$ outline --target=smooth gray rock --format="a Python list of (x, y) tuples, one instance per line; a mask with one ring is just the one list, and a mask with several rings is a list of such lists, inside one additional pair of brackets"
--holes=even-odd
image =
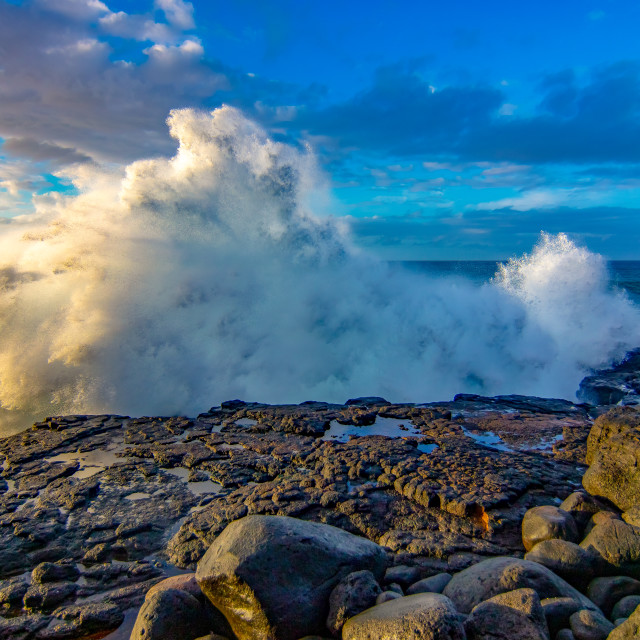
[(629, 618), (631, 615), (640, 604), (640, 595), (630, 595), (622, 598), (616, 603), (612, 610), (610, 617), (613, 621), (619, 618)]
[(599, 555), (608, 564), (608, 573), (627, 575), (633, 577), (640, 577), (640, 529), (627, 524), (621, 520), (610, 520), (604, 523), (596, 525), (580, 544), (583, 549), (588, 550)]
[(578, 528), (571, 514), (555, 506), (539, 506), (528, 510), (523, 517), (522, 526), (522, 538), (525, 549), (529, 551), (541, 541), (551, 539), (561, 539), (576, 543), (579, 538)]
[(384, 584), (397, 583), (404, 589), (418, 580), (420, 575), (420, 572), (418, 568), (405, 565), (396, 565), (388, 568), (385, 573), (384, 578)]
[(497, 557), (482, 561), (456, 574), (445, 588), (443, 593), (452, 600), (457, 609), (463, 613), (468, 613), (481, 602), (501, 593), (521, 588), (533, 588), (541, 599), (556, 597), (570, 597), (580, 602), (582, 608), (597, 608), (591, 601), (561, 578), (545, 567), (537, 563), (512, 557)]
[(566, 628), (561, 630), (556, 634), (555, 639), (556, 640), (576, 640), (574, 635), (572, 631), (570, 629)]
[(376, 605), (395, 599), (403, 597), (403, 595), (398, 593), (394, 591), (384, 591), (377, 596), (376, 601)]
[(640, 637), (640, 607), (638, 607), (625, 622), (615, 628), (608, 636), (608, 640), (638, 640)]
[(201, 605), (196, 598), (182, 590), (174, 589), (167, 589), (153, 593), (150, 597), (146, 598), (139, 612), (129, 640), (193, 640), (210, 632), (206, 615)]
[(247, 516), (229, 524), (217, 538), (198, 564), (196, 578), (202, 590), (216, 608), (224, 614), (239, 640), (295, 640), (306, 635), (323, 635), (326, 631), (329, 597), (332, 590), (343, 577), (355, 571), (369, 569), (377, 579), (382, 577), (386, 563), (386, 552), (381, 546), (332, 526), (277, 516)]
[(548, 568), (578, 589), (584, 588), (595, 575), (604, 563), (599, 555), (587, 550), (572, 542), (558, 539), (543, 540), (525, 555), (525, 559), (540, 563)]
[(367, 570), (350, 573), (338, 583), (331, 593), (329, 601), (329, 613), (327, 619), (327, 627), (333, 635), (338, 636), (346, 620), (375, 605), (377, 596), (381, 593), (380, 586), (371, 572)]
[(407, 594), (412, 595), (418, 593), (426, 593), (430, 592), (435, 593), (441, 593), (452, 578), (452, 575), (448, 573), (442, 573), (429, 577), (414, 583), (407, 589)]
[(376, 606), (348, 620), (343, 628), (342, 639), (347, 640), (466, 640), (465, 632), (459, 616), (450, 600), (441, 594), (423, 593), (395, 599)]
[(572, 598), (566, 598), (548, 598), (541, 601), (541, 604), (549, 630), (550, 635), (553, 639), (561, 629), (569, 628), (571, 615), (582, 609), (581, 604)]
[(606, 640), (610, 632), (614, 630), (614, 625), (600, 613), (592, 610), (581, 610), (571, 615), (570, 620), (571, 629), (576, 639), (577, 640)]
[(626, 576), (612, 576), (610, 577), (600, 577), (596, 578), (589, 583), (587, 590), (587, 595), (601, 610), (606, 615), (610, 614), (615, 604), (621, 599), (626, 596), (635, 595), (640, 595), (640, 581), (634, 579)]
[(524, 588), (500, 594), (481, 603), (474, 608), (464, 624), (468, 640), (549, 640), (549, 634), (547, 625), (538, 595), (533, 589)]

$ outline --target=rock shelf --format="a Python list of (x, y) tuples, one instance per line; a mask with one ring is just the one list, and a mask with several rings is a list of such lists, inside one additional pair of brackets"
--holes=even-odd
[[(425, 405), (391, 404), (380, 398), (353, 399), (342, 405), (317, 402), (280, 406), (232, 401), (194, 417), (52, 416), (22, 433), (0, 440), (0, 638), (51, 640), (110, 637), (127, 638), (135, 616), (153, 586), (168, 579), (194, 580), (191, 574), (227, 526), (248, 516), (283, 516), (326, 525), (366, 539), (383, 549), (394, 582), (375, 575), (376, 588), (369, 578), (357, 578), (386, 607), (384, 617), (407, 606), (403, 590), (432, 576), (456, 576), (493, 557), (523, 558), (522, 522), (526, 512), (537, 507), (558, 507), (580, 487), (586, 465), (588, 446), (604, 471), (591, 484), (611, 488), (611, 469), (596, 452), (614, 448), (624, 429), (609, 427), (592, 431), (593, 422), (607, 407), (520, 396), (485, 397), (459, 394), (453, 401)], [(615, 521), (591, 523), (576, 517), (587, 542), (579, 542), (574, 531), (568, 543), (595, 555), (609, 553), (601, 534), (608, 527), (632, 537), (640, 518), (627, 504), (623, 521), (609, 494), (602, 499)], [(423, 616), (439, 615), (457, 633), (465, 633), (465, 623), (453, 620), (445, 588), (442, 598), (418, 598)], [(476, 612), (479, 630), (504, 602), (498, 601)], [(174, 599), (186, 611), (195, 606), (180, 587)], [(349, 638), (364, 638), (344, 612)], [(539, 550), (545, 531), (535, 530), (531, 554)], [(620, 555), (617, 567), (635, 567), (632, 557)], [(575, 627), (596, 623), (583, 613)], [(538, 605), (525, 593), (522, 598), (533, 611)], [(622, 589), (619, 600), (638, 593)], [(191, 599), (202, 594), (194, 585)], [(594, 577), (602, 567), (594, 560)], [(544, 597), (571, 597), (561, 592)], [(570, 582), (571, 571), (561, 574)], [(625, 421), (616, 413), (617, 425)]]

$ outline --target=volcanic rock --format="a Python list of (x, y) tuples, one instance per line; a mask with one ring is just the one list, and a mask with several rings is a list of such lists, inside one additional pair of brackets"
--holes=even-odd
[(215, 607), (224, 614), (239, 640), (277, 638), (283, 640), (294, 640), (305, 635), (324, 633), (327, 607), (331, 591), (342, 578), (354, 571), (368, 569), (379, 580), (382, 576), (387, 560), (383, 548), (370, 541), (331, 526), (307, 522), (287, 517), (248, 516), (230, 524), (217, 538), (198, 565), (196, 576), (200, 587)]
[(400, 637), (404, 640), (465, 640), (466, 636), (459, 616), (450, 600), (441, 594), (424, 593), (404, 597), (389, 601), (371, 608), (348, 620), (343, 628), (342, 636), (343, 640), (396, 640)]
[(524, 588), (503, 593), (488, 599), (474, 607), (464, 624), (468, 640), (549, 640), (549, 633), (539, 598), (535, 590)]
[(539, 506), (528, 510), (525, 514), (522, 523), (522, 538), (525, 549), (529, 551), (537, 544), (542, 541), (552, 539), (560, 539), (574, 542), (578, 541), (578, 532), (576, 524), (572, 516), (567, 512), (557, 507), (551, 506)]
[(511, 557), (498, 557), (485, 560), (466, 569), (455, 575), (445, 588), (443, 593), (452, 600), (457, 609), (463, 613), (469, 613), (479, 603), (499, 594), (522, 588), (530, 588), (537, 592), (540, 599), (556, 597), (570, 597), (580, 602), (583, 608), (596, 608), (591, 601), (570, 585), (544, 566), (534, 562)]
[(624, 511), (640, 503), (640, 410), (630, 407), (616, 407), (595, 420), (588, 439), (586, 462), (590, 465), (583, 478), (583, 486), (592, 495), (606, 498)]

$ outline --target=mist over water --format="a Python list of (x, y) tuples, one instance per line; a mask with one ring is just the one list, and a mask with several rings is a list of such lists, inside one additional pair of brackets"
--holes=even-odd
[(131, 164), (124, 173), (83, 169), (75, 178), (81, 195), (40, 202), (37, 213), (0, 224), (0, 432), (24, 429), (32, 418), (61, 413), (194, 414), (231, 397), (277, 403), (314, 399), (341, 402), (356, 395), (381, 395), (395, 402), (444, 400), (462, 391), (486, 394), (515, 393), (572, 398), (588, 368), (603, 366), (640, 344), (640, 314), (623, 293), (609, 290), (605, 260), (571, 243), (565, 236), (543, 236), (531, 254), (502, 266), (491, 282), (479, 287), (458, 278), (435, 277), (389, 266), (353, 248), (346, 229), (334, 218), (315, 215), (312, 209), (322, 200), (322, 178), (311, 153), (276, 143), (238, 111), (225, 106), (209, 114), (186, 110), (174, 111), (167, 122), (180, 147), (175, 157), (149, 159)]

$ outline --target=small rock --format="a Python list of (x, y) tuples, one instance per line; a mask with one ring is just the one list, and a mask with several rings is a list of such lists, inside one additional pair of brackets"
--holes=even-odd
[(447, 573), (442, 573), (429, 577), (414, 583), (407, 589), (407, 594), (425, 593), (429, 592), (436, 593), (441, 593), (452, 578), (451, 574)]
[(604, 502), (590, 495), (584, 491), (576, 491), (569, 495), (559, 506), (559, 508), (571, 514), (579, 528), (583, 529), (584, 527), (594, 514), (606, 508)]
[(419, 579), (420, 573), (419, 568), (403, 565), (398, 565), (387, 568), (384, 577), (384, 583), (397, 583), (405, 589)]
[(614, 630), (614, 625), (601, 614), (595, 611), (583, 609), (571, 615), (570, 620), (571, 629), (576, 639), (577, 640), (606, 640), (610, 632)]
[(608, 640), (637, 640), (640, 636), (640, 607), (638, 607), (627, 620), (615, 628), (608, 636)]
[(617, 602), (626, 596), (635, 595), (640, 595), (640, 581), (634, 579), (626, 576), (615, 576), (611, 577), (600, 577), (596, 578), (589, 583), (587, 590), (587, 595), (602, 611), (605, 615), (609, 615)]
[(579, 536), (577, 526), (572, 516), (567, 512), (557, 507), (551, 506), (540, 506), (528, 510), (525, 514), (522, 523), (522, 538), (525, 549), (529, 551), (539, 542), (550, 539), (561, 539), (577, 543)]
[(195, 573), (191, 573), (181, 574), (167, 578), (153, 586), (146, 594), (146, 598), (150, 598), (157, 592), (169, 589), (177, 589), (188, 593), (199, 600), (205, 598), (196, 580)]
[(348, 575), (337, 584), (331, 593), (329, 601), (329, 613), (327, 619), (327, 627), (332, 634), (338, 636), (346, 620), (375, 605), (377, 596), (381, 593), (380, 586), (371, 572), (367, 570), (362, 570)]
[(386, 585), (386, 590), (393, 591), (397, 593), (402, 596), (402, 595), (406, 595), (402, 587), (397, 583), (389, 583), (391, 584)]
[(190, 640), (205, 635), (209, 630), (206, 616), (201, 605), (196, 598), (181, 590), (175, 589), (166, 589), (155, 593), (145, 600), (139, 612), (131, 635), (130, 640)]
[(75, 565), (70, 563), (62, 563), (58, 562), (54, 563), (44, 562), (36, 566), (33, 570), (31, 576), (33, 583), (60, 582), (75, 580), (79, 575), (79, 571)]
[(533, 589), (524, 588), (500, 594), (477, 605), (466, 620), (464, 625), (468, 640), (548, 640), (549, 636), (547, 625), (538, 595)]
[(75, 583), (57, 583), (32, 584), (24, 595), (23, 602), (26, 609), (35, 610), (51, 610), (65, 601), (71, 599), (75, 594), (77, 587)]
[(572, 598), (549, 598), (541, 601), (542, 608), (548, 625), (550, 636), (553, 638), (561, 629), (570, 627), (570, 616), (576, 612), (582, 609), (581, 604)]
[(373, 607), (348, 620), (343, 628), (342, 636), (343, 640), (414, 640), (465, 640), (465, 633), (458, 614), (450, 600), (441, 594), (423, 593), (395, 599)]
[(23, 598), (30, 586), (20, 577), (14, 577), (0, 582), (0, 607), (12, 607), (21, 606)]
[(587, 523), (584, 530), (584, 536), (586, 537), (593, 529), (596, 525), (608, 523), (612, 520), (620, 521), (621, 519), (619, 515), (611, 511), (599, 511), (593, 515)]
[(629, 596), (625, 596), (616, 603), (612, 610), (610, 618), (614, 620), (621, 618), (629, 618), (631, 615), (640, 604), (640, 595), (631, 595)]
[(562, 629), (556, 634), (555, 639), (556, 640), (576, 640), (574, 635), (572, 631), (569, 629)]
[(558, 539), (549, 539), (536, 544), (526, 555), (524, 559), (540, 563), (548, 568), (578, 589), (584, 588), (595, 575), (604, 563), (599, 555), (584, 549), (572, 542)]
[(391, 600), (403, 597), (404, 596), (394, 591), (384, 591), (377, 596), (376, 600), (376, 604), (381, 604), (390, 600)]

